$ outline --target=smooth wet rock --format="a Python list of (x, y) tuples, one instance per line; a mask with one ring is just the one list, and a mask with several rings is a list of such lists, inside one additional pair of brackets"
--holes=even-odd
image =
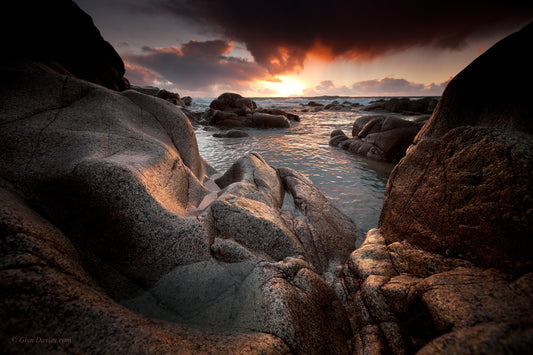
[(279, 172), (284, 185), (293, 198), (295, 205), (303, 216), (294, 218), (297, 222), (302, 217), (309, 228), (297, 228), (296, 233), (304, 246), (307, 252), (313, 255), (311, 260), (319, 260), (319, 271), (332, 270), (347, 259), (351, 251), (362, 243), (362, 239), (357, 228), (349, 218), (343, 214), (327, 200), (314, 184), (307, 178), (301, 174), (289, 168), (278, 168)]
[(354, 122), (352, 126), (352, 136), (354, 137), (359, 136), (359, 134), (363, 128), (368, 122), (372, 121), (376, 122), (376, 123), (384, 120), (386, 116), (382, 115), (365, 115), (357, 118)]
[(329, 143), (330, 145), (337, 146), (343, 142), (349, 139), (341, 130), (335, 130), (331, 132), (330, 137), (331, 137)]
[[(29, 350), (29, 345), (12, 343), (11, 338), (22, 334), (69, 338), (71, 343), (44, 344), (38, 352), (81, 352), (128, 351), (134, 353), (171, 352), (177, 348), (187, 352), (236, 353), (295, 353), (348, 353), (349, 325), (344, 309), (332, 288), (320, 275), (322, 271), (313, 244), (303, 245), (292, 227), (297, 222), (283, 214), (281, 207), (286, 191), (277, 171), (256, 154), (244, 159), (217, 181), (221, 186), (214, 188), (209, 177), (214, 171), (200, 156), (190, 121), (178, 107), (166, 101), (131, 90), (118, 93), (88, 82), (53, 72), (2, 69), (3, 84), (1, 88), (0, 184), (6, 191), (1, 200), (2, 264), (2, 348), (14, 353)], [(319, 215), (299, 220), (307, 229), (323, 230)], [(325, 253), (321, 260), (335, 268), (340, 262), (339, 252)], [(344, 243), (345, 236), (326, 237), (327, 251)]]
[[(290, 350), (279, 338), (265, 333), (214, 334), (176, 324), (148, 318), (122, 306), (108, 296), (83, 268), (83, 258), (68, 237), (45, 218), (37, 213), (17, 195), (2, 188), (0, 192), (0, 227), (5, 233), (0, 240), (3, 253), (0, 272), (3, 282), (0, 294), (2, 334), (1, 340), (3, 351), (9, 353), (75, 353), (98, 353), (127, 351), (133, 353), (172, 353), (177, 347), (183, 351), (198, 352), (252, 353), (264, 351), (286, 353)], [(129, 292), (139, 292), (138, 288)]]
[(286, 116), (279, 115), (275, 115), (264, 113), (258, 112), (254, 112), (251, 119), (249, 125), (253, 127), (268, 128), (277, 128), (290, 127), (290, 123)]

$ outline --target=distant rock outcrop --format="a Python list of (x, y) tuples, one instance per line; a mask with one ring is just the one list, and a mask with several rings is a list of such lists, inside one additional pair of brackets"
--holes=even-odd
[(438, 98), (429, 97), (419, 99), (399, 98), (383, 99), (371, 102), (366, 106), (362, 107), (363, 110), (368, 111), (386, 112), (401, 113), (406, 115), (410, 115), (431, 114), (435, 108), (438, 102)]
[(233, 127), (241, 127), (245, 126), (249, 127), (266, 128), (285, 128), (290, 127), (290, 120), (299, 121), (299, 116), (277, 109), (258, 109), (257, 104), (252, 100), (235, 93), (224, 93), (210, 103), (210, 107), (202, 117), (201, 122), (209, 125)]
[[(314, 101), (310, 101), (306, 104), (303, 104), (304, 108), (305, 106), (313, 107), (313, 111), (315, 112), (323, 110), (338, 111), (350, 111), (361, 106), (361, 104), (357, 103), (353, 103), (346, 101), (340, 103), (336, 100), (330, 103), (325, 105), (318, 103)], [(307, 112), (310, 110), (303, 108), (302, 112)]]
[[(16, 63), (20, 66), (21, 59), (41, 62), (40, 70), (49, 70), (58, 71), (99, 84), (111, 89), (121, 91), (129, 88), (129, 83), (124, 76), (125, 70), (123, 61), (110, 44), (103, 39), (99, 31), (94, 25), (91, 17), (84, 12), (71, 0), (59, 0), (55, 1), (3, 1), (0, 6), (0, 17), (3, 35), (2, 50), (2, 60)], [(9, 24), (16, 27), (8, 28)], [(35, 71), (37, 66), (32, 66)]]
[(397, 162), (404, 156), (407, 149), (411, 144), (414, 138), (422, 127), (429, 116), (423, 117), (415, 121), (408, 121), (395, 116), (370, 115), (359, 117), (353, 124), (352, 132), (353, 138), (349, 138), (341, 131), (336, 131), (332, 132), (329, 144), (335, 146), (342, 148), (356, 154), (365, 156), (375, 160), (393, 162)]
[(185, 105), (186, 106), (190, 106), (194, 100), (194, 99), (189, 96), (186, 96), (182, 98), (182, 100)]

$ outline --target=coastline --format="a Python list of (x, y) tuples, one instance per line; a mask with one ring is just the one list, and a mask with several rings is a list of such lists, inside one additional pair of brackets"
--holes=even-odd
[[(425, 124), (401, 119), (402, 101), (397, 114), (351, 116), (368, 97), (333, 103), (331, 97), (277, 100), (307, 110), (299, 117), (284, 111), (261, 111), (255, 101), (227, 92), (209, 103), (210, 114), (195, 116), (203, 122), (199, 128), (175, 95), (161, 97), (130, 90), (121, 59), (82, 10), (67, 0), (74, 22), (94, 51), (90, 65), (76, 56), (22, 52), (0, 63), (3, 81), (0, 90), (0, 222), (2, 253), (0, 275), (3, 281), (0, 302), (2, 349), (7, 353), (210, 353), (245, 354), (463, 353), (473, 349), (488, 353), (524, 353), (533, 351), (533, 209), (531, 171), (533, 164), (533, 134), (530, 92), (521, 90), (514, 80), (529, 67), (533, 57), (522, 50), (533, 39), (533, 23), (490, 48), (451, 81)], [(341, 156), (347, 177), (360, 151), (376, 159), (398, 159), (389, 177), (378, 181), (385, 190), (379, 221), (365, 233), (287, 156), (323, 159), (331, 177), (337, 168), (333, 155)], [(241, 139), (243, 149), (227, 157), (227, 169), (217, 172), (202, 155), (202, 138), (212, 142), (211, 151), (229, 149)], [(218, 138), (202, 128), (214, 125), (216, 130), (239, 127), (263, 137)], [(400, 144), (402, 157), (388, 155), (399, 130), (408, 132), (408, 145)], [(351, 139), (325, 119), (312, 119), (325, 114), (343, 120), (342, 129), (351, 131)], [(321, 133), (295, 142), (290, 134), (303, 136), (298, 129)], [(288, 155), (267, 156), (285, 142)], [(267, 147), (262, 154), (252, 151), (256, 142)], [(328, 145), (329, 131), (336, 146)], [(256, 99), (263, 104), (275, 99)], [(51, 42), (63, 40), (50, 35)], [(68, 46), (53, 46), (68, 51)]]

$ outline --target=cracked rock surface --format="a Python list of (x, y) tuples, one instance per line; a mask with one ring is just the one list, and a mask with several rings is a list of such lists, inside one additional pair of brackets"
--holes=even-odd
[[(214, 180), (210, 177), (214, 170), (200, 157), (191, 123), (173, 104), (130, 90), (119, 93), (79, 79), (55, 73), (50, 68), (43, 72), (41, 63), (28, 73), (29, 62), (22, 69), (3, 69), (4, 84), (1, 89), (0, 140), (2, 147), (0, 159), (2, 271), (2, 343), (7, 352), (110, 352), (127, 350), (134, 353), (169, 352), (176, 347), (185, 352), (264, 353), (349, 353), (349, 339), (353, 336), (346, 312), (331, 284), (339, 280), (333, 273), (356, 247), (357, 227), (328, 202), (311, 182), (295, 171), (272, 168), (259, 155), (251, 154), (237, 161), (225, 174)], [(9, 340), (22, 336), (72, 339), (69, 343), (18, 344)], [(283, 203), (289, 193), (295, 204), (282, 210)]]

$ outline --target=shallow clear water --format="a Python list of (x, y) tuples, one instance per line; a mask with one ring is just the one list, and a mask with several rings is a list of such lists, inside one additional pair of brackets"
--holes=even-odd
[[(216, 138), (212, 135), (217, 131), (201, 126), (195, 127), (200, 153), (208, 162), (220, 172), (224, 172), (239, 158), (251, 152), (258, 152), (271, 165), (277, 167), (288, 167), (299, 171), (311, 179), (334, 205), (351, 218), (363, 233), (377, 226), (386, 184), (393, 165), (374, 161), (354, 155), (328, 144), (331, 131), (341, 129), (350, 137), (353, 122), (358, 117), (369, 113), (355, 111), (347, 112), (322, 111), (316, 112), (299, 112), (302, 108), (301, 103), (310, 100), (270, 100), (255, 100), (260, 107), (276, 107), (300, 114), (301, 122), (292, 122), (292, 127), (284, 129), (264, 129), (242, 128), (251, 136), (242, 138)], [(348, 100), (365, 104), (373, 98), (363, 99), (358, 98)], [(313, 100), (327, 104), (333, 100)], [(200, 109), (204, 106), (200, 103), (192, 109)]]

